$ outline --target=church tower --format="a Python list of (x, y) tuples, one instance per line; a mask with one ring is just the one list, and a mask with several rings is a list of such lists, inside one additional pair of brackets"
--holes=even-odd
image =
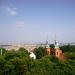
[(47, 55), (50, 55), (51, 54), (51, 50), (50, 47), (48, 43), (48, 41), (46, 41), (46, 51)]
[(63, 56), (62, 50), (60, 50), (59, 45), (58, 41), (57, 43), (55, 39), (55, 56), (59, 58), (62, 58)]

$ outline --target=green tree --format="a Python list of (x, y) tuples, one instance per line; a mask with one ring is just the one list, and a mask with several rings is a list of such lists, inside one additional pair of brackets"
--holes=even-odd
[(4, 63), (5, 65), (6, 61), (3, 56), (0, 56), (0, 75), (3, 75), (4, 73), (4, 68), (3, 70), (4, 67)]
[(75, 45), (68, 45), (70, 44), (66, 45), (60, 47), (63, 52), (75, 52)]
[(54, 44), (51, 44), (50, 47), (53, 48), (54, 48)]
[(14, 75), (21, 75), (26, 74), (26, 73), (28, 70), (27, 62), (28, 60), (29, 59), (16, 57), (15, 58), (11, 60), (11, 61), (14, 66)]
[(45, 49), (42, 47), (38, 47), (40, 48), (35, 48), (34, 51), (35, 54), (37, 59), (39, 59), (43, 57), (44, 55)]
[(0, 48), (0, 56), (1, 54), (1, 49), (2, 51), (2, 55), (5, 55), (3, 54), (7, 51), (6, 50), (5, 48)]

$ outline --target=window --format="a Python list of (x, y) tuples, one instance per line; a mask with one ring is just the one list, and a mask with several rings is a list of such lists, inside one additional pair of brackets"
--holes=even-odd
[(57, 54), (58, 56), (58, 51)]

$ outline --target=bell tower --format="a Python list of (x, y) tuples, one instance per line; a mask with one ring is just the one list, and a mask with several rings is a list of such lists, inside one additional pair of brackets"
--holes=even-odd
[(58, 41), (57, 43), (55, 39), (55, 56), (59, 58), (62, 58), (63, 56), (62, 50), (60, 50), (59, 45)]
[(50, 47), (48, 43), (48, 41), (46, 41), (46, 51), (47, 55), (50, 55), (51, 54), (51, 50)]

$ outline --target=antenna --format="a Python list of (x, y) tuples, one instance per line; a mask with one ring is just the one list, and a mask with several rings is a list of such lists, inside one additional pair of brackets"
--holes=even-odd
[(46, 40), (46, 44), (48, 44), (48, 36), (47, 34)]
[(55, 33), (54, 40), (55, 45), (57, 43), (56, 39), (56, 35)]

